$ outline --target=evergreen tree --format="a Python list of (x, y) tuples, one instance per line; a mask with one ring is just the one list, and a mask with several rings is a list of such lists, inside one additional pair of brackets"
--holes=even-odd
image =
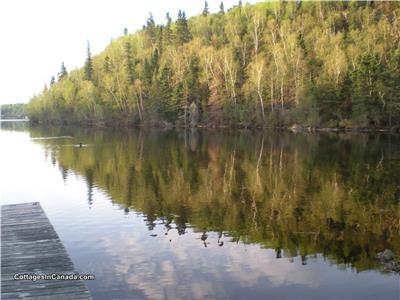
[(150, 13), (146, 23), (145, 31), (149, 39), (151, 44), (154, 45), (156, 42), (156, 27), (154, 19), (152, 13)]
[(153, 53), (150, 64), (151, 64), (151, 69), (153, 74), (157, 74), (158, 73), (159, 65), (159, 52), (157, 48), (156, 48)]
[(171, 118), (175, 120), (183, 116), (184, 111), (184, 107), (187, 103), (186, 99), (185, 94), (184, 84), (182, 82), (178, 82), (175, 86), (173, 90), (171, 105)]
[(168, 101), (171, 99), (172, 95), (172, 89), (171, 85), (172, 75), (172, 71), (169, 63), (166, 63), (161, 70), (160, 75), (159, 82), (159, 86), (161, 93), (162, 98), (168, 100)]
[(165, 27), (163, 31), (164, 36), (163, 41), (168, 45), (172, 44), (173, 40), (173, 34), (171, 26), (172, 22), (172, 20), (168, 12), (166, 15), (166, 18), (167, 22)]
[(68, 75), (67, 69), (66, 68), (64, 62), (62, 62), (61, 68), (59, 73), (58, 74), (58, 78), (59, 82), (61, 80)]
[(365, 53), (359, 57), (357, 67), (352, 76), (352, 80), (354, 84), (353, 95), (353, 116), (357, 119), (364, 119), (366, 123), (364, 123), (365, 126), (378, 125), (382, 119), (382, 115), (384, 106), (380, 99), (383, 92), (384, 82), (384, 67), (380, 61), (378, 55), (370, 53)]
[(389, 53), (389, 59), (387, 65), (387, 67), (384, 71), (383, 76), (385, 84), (385, 88), (384, 93), (385, 93), (386, 109), (387, 114), (386, 114), (385, 118), (387, 122), (387, 126), (391, 127), (395, 125), (400, 125), (400, 49), (397, 49)]
[(209, 8), (208, 3), (209, 2), (205, 1), (203, 12), (202, 11), (203, 16), (207, 16), (209, 13)]
[(171, 80), (172, 74), (171, 68), (169, 62), (163, 66), (160, 73), (159, 84), (160, 97), (161, 105), (160, 109), (166, 120), (170, 121), (174, 121), (176, 118), (176, 111), (177, 109), (172, 101), (173, 91)]
[(128, 29), (125, 27), (123, 32), (125, 36), (128, 35)]
[(132, 84), (134, 82), (135, 78), (135, 68), (134, 63), (132, 57), (132, 48), (130, 42), (126, 41), (124, 45), (125, 55), (125, 65), (128, 83), (128, 84)]
[(190, 61), (188, 72), (186, 78), (186, 84), (187, 88), (188, 100), (190, 102), (192, 102), (196, 100), (200, 93), (200, 81), (199, 79), (200, 75), (200, 71), (199, 60), (198, 56), (193, 56)]
[(55, 78), (56, 77), (52, 76), (50, 82), (50, 86), (53, 86), (55, 83)]
[(93, 76), (93, 66), (91, 54), (90, 48), (90, 44), (88, 40), (87, 45), (87, 57), (85, 63), (84, 69), (85, 75), (85, 79), (89, 81), (91, 81)]
[(164, 30), (164, 26), (162, 25), (158, 25), (156, 28), (156, 44), (155, 46), (158, 50), (160, 55), (162, 55), (163, 50)]
[(176, 42), (180, 45), (181, 45), (190, 41), (191, 39), (191, 34), (188, 27), (188, 24), (185, 13), (179, 10), (178, 14), (178, 18), (176, 22)]
[(222, 1), (221, 2), (219, 7), (220, 9), (219, 14), (224, 15), (225, 13), (224, 5)]
[(144, 61), (143, 66), (143, 76), (144, 80), (148, 87), (149, 86), (150, 86), (152, 82), (153, 73), (152, 70), (151, 65), (148, 60), (147, 57)]
[[(68, 79), (57, 84), (53, 78), (47, 91), (36, 96), (30, 105), (33, 119), (50, 119), (69, 118), (74, 120), (106, 118), (119, 120), (127, 117), (145, 122), (149, 118), (164, 117), (163, 111), (168, 112), (176, 104), (180, 109), (194, 102), (213, 120), (222, 124), (235, 124), (239, 115), (241, 121), (251, 123), (252, 117), (264, 110), (260, 104), (265, 104), (265, 115), (268, 120), (277, 118), (280, 125), (289, 126), (291, 122), (313, 126), (333, 126), (345, 124), (356, 127), (369, 126), (392, 127), (400, 123), (400, 52), (397, 48), (395, 15), (400, 15), (400, 8), (397, 3), (377, 2), (372, 6), (358, 3), (326, 2), (302, 4), (291, 2), (282, 4), (268, 3), (246, 6), (246, 13), (240, 12), (240, 0), (237, 8), (226, 12), (222, 2), (219, 15), (208, 13), (208, 2), (203, 2), (207, 17), (196, 16), (190, 20), (190, 28), (184, 12), (180, 11), (176, 23), (166, 14), (166, 25), (156, 25), (151, 14), (141, 32), (115, 40), (98, 56), (92, 58), (88, 43), (88, 55), (83, 68), (68, 75)], [(63, 63), (61, 70), (55, 77), (60, 80), (68, 74)], [(92, 80), (96, 79), (95, 85), (81, 80)], [(94, 108), (92, 104), (93, 99), (99, 100)], [(314, 40), (318, 47), (311, 47)], [(94, 66), (100, 66), (95, 73)], [(281, 115), (280, 109), (286, 109)], [(79, 109), (74, 109), (79, 102)]]
[(104, 60), (103, 69), (105, 73), (109, 73), (110, 71), (110, 60), (109, 56), (106, 56)]

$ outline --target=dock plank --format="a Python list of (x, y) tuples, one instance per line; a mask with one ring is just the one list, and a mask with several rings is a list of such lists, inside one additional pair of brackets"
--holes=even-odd
[(44, 212), (39, 203), (25, 203), (23, 204), (1, 205), (1, 299), (92, 299), (91, 295), (83, 281), (59, 280), (39, 280), (35, 281), (25, 280), (14, 280), (14, 274), (76, 274), (73, 264), (53, 227)]

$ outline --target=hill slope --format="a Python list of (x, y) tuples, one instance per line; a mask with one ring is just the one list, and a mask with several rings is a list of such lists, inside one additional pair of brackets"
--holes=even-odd
[(211, 14), (207, 12), (187, 20), (183, 12), (179, 12), (177, 21), (173, 22), (168, 16), (165, 25), (156, 25), (151, 16), (141, 31), (121, 37), (114, 41), (100, 54), (92, 58), (89, 49), (85, 67), (68, 73), (62, 69), (58, 82), (54, 82), (40, 94), (33, 97), (28, 107), (29, 119), (44, 122), (107, 124), (189, 124), (247, 126), (283, 126), (298, 123), (309, 126), (348, 127), (376, 126), (391, 127), (400, 124), (400, 2), (266, 2), (253, 5), (237, 5), (228, 11)]

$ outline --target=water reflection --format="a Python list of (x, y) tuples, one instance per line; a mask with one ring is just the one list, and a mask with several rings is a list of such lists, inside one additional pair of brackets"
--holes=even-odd
[[(155, 239), (164, 236), (172, 243), (172, 231), (179, 236), (185, 235), (189, 227), (198, 232), (197, 243), (203, 247), (226, 247), (226, 241), (237, 243), (255, 243), (273, 251), (274, 260), (284, 257), (298, 257), (301, 265), (306, 266), (311, 258), (319, 255), (337, 264), (360, 271), (374, 269), (383, 270), (376, 258), (377, 252), (388, 249), (400, 254), (399, 219), (400, 175), (400, 155), (399, 138), (392, 136), (376, 136), (343, 134), (325, 135), (303, 135), (251, 132), (235, 133), (192, 130), (179, 132), (171, 131), (106, 131), (59, 128), (41, 129), (31, 129), (31, 137), (56, 136), (73, 136), (73, 143), (91, 144), (90, 148), (62, 147), (71, 144), (71, 140), (35, 140), (35, 143), (42, 143), (50, 154), (52, 162), (58, 161), (63, 179), (67, 178), (69, 169), (83, 176), (87, 184), (87, 200), (89, 207), (95, 205), (93, 198), (93, 187), (104, 188), (128, 215), (131, 210), (144, 214), (147, 228)], [(163, 228), (163, 233), (154, 233), (157, 227)]]
[[(382, 299), (399, 299), (398, 274), (385, 272), (375, 256), (376, 252), (388, 248), (399, 254), (399, 140), (395, 136), (262, 134), (258, 132), (241, 133), (193, 131), (132, 131), (85, 130), (73, 128), (28, 128), (12, 127), (0, 131), (2, 150), (2, 200), (14, 202), (40, 201), (71, 257), (78, 272), (96, 274), (96, 280), (86, 283), (95, 299), (266, 299)], [(71, 138), (43, 139), (64, 136)], [(88, 147), (78, 147), (79, 143)]]

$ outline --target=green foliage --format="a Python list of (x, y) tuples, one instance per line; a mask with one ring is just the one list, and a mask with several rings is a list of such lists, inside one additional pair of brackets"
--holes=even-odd
[(54, 85), (55, 83), (55, 78), (56, 77), (52, 76), (50, 82), (50, 86)]
[(91, 54), (89, 40), (87, 43), (87, 57), (85, 63), (84, 69), (85, 73), (85, 79), (89, 81), (93, 80), (92, 79), (93, 73), (93, 66)]
[(203, 16), (207, 16), (209, 13), (209, 8), (208, 3), (209, 2), (205, 1), (204, 6), (203, 13), (202, 11)]
[(18, 104), (4, 104), (0, 106), (1, 118), (2, 119), (22, 119), (26, 117), (27, 115), (26, 108), (26, 104), (20, 103), (16, 103)]
[(219, 9), (219, 14), (224, 15), (225, 13), (224, 5), (222, 1), (221, 2), (219, 7), (220, 11)]
[(181, 11), (178, 12), (178, 17), (176, 23), (176, 31), (175, 33), (177, 45), (181, 45), (190, 41), (191, 37), (191, 34), (188, 27), (188, 23), (186, 17), (185, 12)]
[(134, 62), (132, 56), (132, 49), (131, 45), (129, 41), (127, 41), (124, 46), (125, 54), (125, 61), (126, 75), (128, 82), (128, 84), (133, 84), (133, 83), (135, 79), (135, 67)]
[[(157, 25), (151, 13), (142, 30), (132, 34), (124, 30), (124, 35), (114, 41), (100, 54), (92, 58), (89, 46), (85, 66), (68, 74), (63, 63), (59, 76), (59, 82), (52, 81), (49, 88), (33, 98), (29, 106), (30, 117), (45, 122), (74, 122), (88, 119), (102, 123), (162, 122), (181, 123), (184, 107), (194, 101), (200, 106), (202, 125), (213, 124), (260, 126), (288, 125), (292, 122), (312, 126), (339, 126), (350, 123), (354, 127), (372, 126), (381, 127), (391, 127), (400, 125), (400, 41), (397, 18), (400, 14), (400, 2), (375, 2), (369, 6), (362, 2), (264, 2), (253, 5), (243, 5), (240, 0), (237, 5), (226, 11), (222, 3), (218, 13), (209, 13), (207, 1), (202, 14), (187, 20), (184, 12), (180, 10), (175, 23), (167, 12), (165, 25)], [(84, 80), (93, 82), (90, 94)]]
[(65, 77), (68, 75), (67, 69), (66, 68), (64, 63), (63, 61), (60, 69), (60, 70), (58, 74), (58, 80), (60, 81)]

